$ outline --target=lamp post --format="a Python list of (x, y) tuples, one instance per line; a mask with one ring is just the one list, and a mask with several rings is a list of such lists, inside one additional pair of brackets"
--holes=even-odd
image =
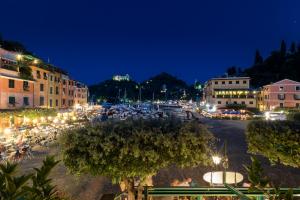
[[(223, 148), (223, 155), (221, 158), (218, 154), (213, 156), (212, 155), (213, 164), (214, 162), (215, 166), (217, 166), (221, 164), (222, 164), (223, 170), (223, 184), (226, 184), (226, 176), (227, 170), (229, 166), (227, 154), (227, 141), (225, 140)], [(211, 184), (213, 183), (212, 178), (213, 180), (213, 175), (211, 172)]]

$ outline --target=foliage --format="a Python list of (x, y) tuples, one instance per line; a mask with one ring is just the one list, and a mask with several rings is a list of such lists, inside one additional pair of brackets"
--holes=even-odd
[(47, 109), (39, 108), (35, 109), (29, 108), (27, 109), (20, 109), (16, 110), (2, 111), (0, 113), (0, 119), (3, 118), (7, 118), (11, 116), (20, 117), (25, 117), (30, 119), (34, 119), (42, 117), (55, 116), (57, 115), (57, 111), (54, 109)]
[(32, 182), (32, 186), (30, 187), (27, 186), (25, 189), (29, 191), (28, 198), (28, 199), (37, 200), (45, 200), (43, 199), (52, 200), (59, 199), (57, 196), (57, 191), (53, 185), (51, 183), (52, 180), (48, 177), (51, 171), (59, 162), (60, 161), (55, 161), (54, 157), (46, 157), (41, 168), (40, 169), (36, 168), (33, 170), (35, 170), (35, 174), (31, 177)]
[[(247, 172), (250, 185), (249, 191), (254, 192), (261, 192), (264, 197), (264, 199), (275, 200), (292, 200), (293, 198), (293, 190), (291, 189), (287, 190), (284, 194), (280, 189), (280, 188), (276, 186), (270, 181), (268, 177), (264, 175), (264, 171), (259, 160), (255, 157), (251, 157), (251, 164), (247, 166), (246, 165), (244, 166)], [(239, 197), (239, 199), (245, 200), (249, 200), (256, 199), (253, 197), (249, 197), (244, 194), (237, 189), (227, 184), (224, 184), (226, 188), (231, 191)]]
[[(116, 103), (124, 98), (125, 95), (127, 99), (137, 100), (138, 98), (138, 85), (136, 82), (129, 80), (131, 81), (121, 81), (107, 80), (105, 81), (100, 83), (89, 87), (90, 95), (93, 100), (100, 99), (104, 102), (105, 101)], [(126, 89), (126, 95), (125, 92), (125, 87)]]
[[(186, 83), (183, 81), (167, 73), (164, 72), (162, 73), (150, 78), (150, 79), (143, 82), (142, 84), (143, 94), (143, 98), (147, 100), (152, 100), (153, 98), (153, 93), (154, 95), (154, 99), (161, 99), (165, 100), (165, 98), (170, 99), (179, 99), (183, 97), (184, 91), (187, 93), (189, 89)], [(164, 84), (165, 86), (164, 90), (163, 88)], [(165, 92), (164, 91), (165, 88)]]
[(3, 48), (10, 51), (21, 52), (28, 54), (32, 54), (32, 53), (28, 51), (24, 45), (16, 41), (11, 41), (3, 39), (0, 35), (0, 44), (1, 48)]
[(248, 149), (250, 153), (260, 154), (266, 157), (273, 163), (277, 162), (294, 167), (300, 167), (300, 148), (299, 144), (300, 140), (300, 124), (296, 122), (292, 121), (253, 121), (248, 124), (246, 133), (248, 145)]
[(25, 199), (32, 200), (57, 200), (62, 199), (57, 196), (55, 188), (51, 183), (52, 180), (48, 178), (50, 172), (56, 165), (59, 161), (55, 161), (53, 157), (46, 157), (41, 168), (35, 168), (35, 174), (30, 174), (18, 176), (16, 175), (17, 171), (17, 164), (12, 164), (8, 162), (4, 164), (0, 164), (0, 200), (17, 200), (22, 199), (27, 200)]
[(287, 116), (288, 120), (296, 121), (300, 121), (300, 112), (290, 112)]
[(212, 134), (202, 125), (197, 122), (193, 122), (183, 123), (175, 119), (171, 120), (134, 120), (130, 119), (125, 121), (99, 123), (81, 128), (71, 130), (62, 135), (61, 141), (64, 165), (73, 173), (89, 173), (95, 175), (102, 175), (110, 177), (115, 183), (123, 181), (127, 184), (127, 188), (131, 188), (130, 184), (137, 178), (142, 180), (157, 173), (160, 169), (174, 165), (181, 167), (193, 167), (201, 164), (206, 165), (210, 164), (211, 147), (213, 140)]
[(263, 60), (258, 51), (256, 52), (255, 57), (255, 61), (254, 65), (244, 70), (244, 75), (249, 76), (252, 78), (251, 82), (252, 86), (256, 87), (260, 87), (264, 85), (269, 84), (272, 82), (276, 82), (286, 78), (297, 81), (300, 81), (300, 68), (298, 67), (300, 64), (300, 49), (295, 49), (296, 43), (294, 42), (292, 43), (291, 48), (287, 51), (286, 45), (283, 40), (281, 43), (280, 49), (272, 52), (270, 56), (269, 56)]
[(17, 164), (5, 163), (7, 164), (0, 164), (0, 199), (3, 200), (13, 200), (18, 199), (22, 197), (26, 194), (27, 190), (24, 190), (24, 187), (27, 183), (31, 177), (31, 175), (29, 175), (15, 176), (16, 172)]
[(237, 110), (246, 109), (247, 108), (246, 104), (227, 104), (226, 107), (228, 109), (232, 109)]
[[(114, 103), (118, 102), (124, 98), (126, 88), (126, 97), (131, 100), (135, 101), (139, 99), (139, 95), (141, 91), (141, 100), (153, 100), (177, 99), (193, 99), (200, 98), (201, 93), (199, 90), (195, 89), (194, 85), (189, 86), (183, 81), (169, 74), (165, 73), (162, 73), (147, 80), (146, 80), (140, 84), (132, 80), (128, 81), (121, 81), (107, 80), (96, 85), (89, 86), (90, 95), (94, 101), (99, 100), (102, 102), (106, 101)], [(162, 89), (165, 85), (165, 90)], [(186, 96), (183, 96), (185, 92)]]
[[(248, 180), (250, 181), (250, 185), (251, 185), (249, 189), (251, 191), (259, 191), (263, 193), (266, 199), (273, 200), (279, 200), (283, 199), (288, 200), (292, 200), (293, 198), (293, 192), (291, 189), (284, 193), (281, 192), (279, 187), (274, 185), (264, 173), (264, 171), (259, 160), (255, 157), (251, 157), (251, 164), (248, 166), (244, 166), (247, 172), (248, 176)], [(269, 189), (270, 186), (273, 189)]]

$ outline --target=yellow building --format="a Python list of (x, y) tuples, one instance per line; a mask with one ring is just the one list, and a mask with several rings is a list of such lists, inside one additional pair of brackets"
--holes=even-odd
[(48, 79), (49, 71), (45, 69), (32, 65), (31, 67), (32, 71), (33, 78), (35, 79), (34, 96), (34, 107), (48, 108), (48, 92), (49, 88)]
[(203, 97), (206, 104), (215, 106), (218, 108), (225, 108), (230, 105), (235, 104), (245, 105), (247, 107), (256, 108), (256, 92), (250, 89), (250, 77), (225, 77), (223, 78), (214, 78), (206, 82), (203, 92)]

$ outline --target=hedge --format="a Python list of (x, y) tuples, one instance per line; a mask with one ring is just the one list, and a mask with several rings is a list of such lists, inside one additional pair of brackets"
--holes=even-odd
[(57, 115), (57, 111), (54, 109), (48, 109), (39, 108), (35, 109), (24, 109), (12, 110), (6, 111), (8, 110), (2, 111), (0, 111), (0, 119), (2, 118), (6, 118), (11, 116), (20, 117), (24, 117), (24, 116), (29, 119), (35, 119), (40, 117), (44, 117), (53, 116), (53, 117)]
[(273, 163), (279, 162), (285, 165), (296, 167), (300, 167), (300, 123), (295, 121), (253, 121), (248, 124), (246, 132), (246, 136), (248, 144), (248, 150), (250, 153), (263, 155), (269, 159)]

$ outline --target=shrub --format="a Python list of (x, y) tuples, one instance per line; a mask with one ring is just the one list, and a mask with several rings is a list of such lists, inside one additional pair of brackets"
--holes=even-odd
[(268, 158), (272, 163), (279, 162), (285, 165), (296, 167), (300, 167), (300, 123), (292, 121), (253, 121), (248, 124), (246, 134), (248, 145), (248, 151), (255, 154), (259, 154), (264, 156)]
[(287, 116), (288, 120), (296, 121), (300, 121), (300, 112), (291, 112), (293, 113), (289, 113)]

